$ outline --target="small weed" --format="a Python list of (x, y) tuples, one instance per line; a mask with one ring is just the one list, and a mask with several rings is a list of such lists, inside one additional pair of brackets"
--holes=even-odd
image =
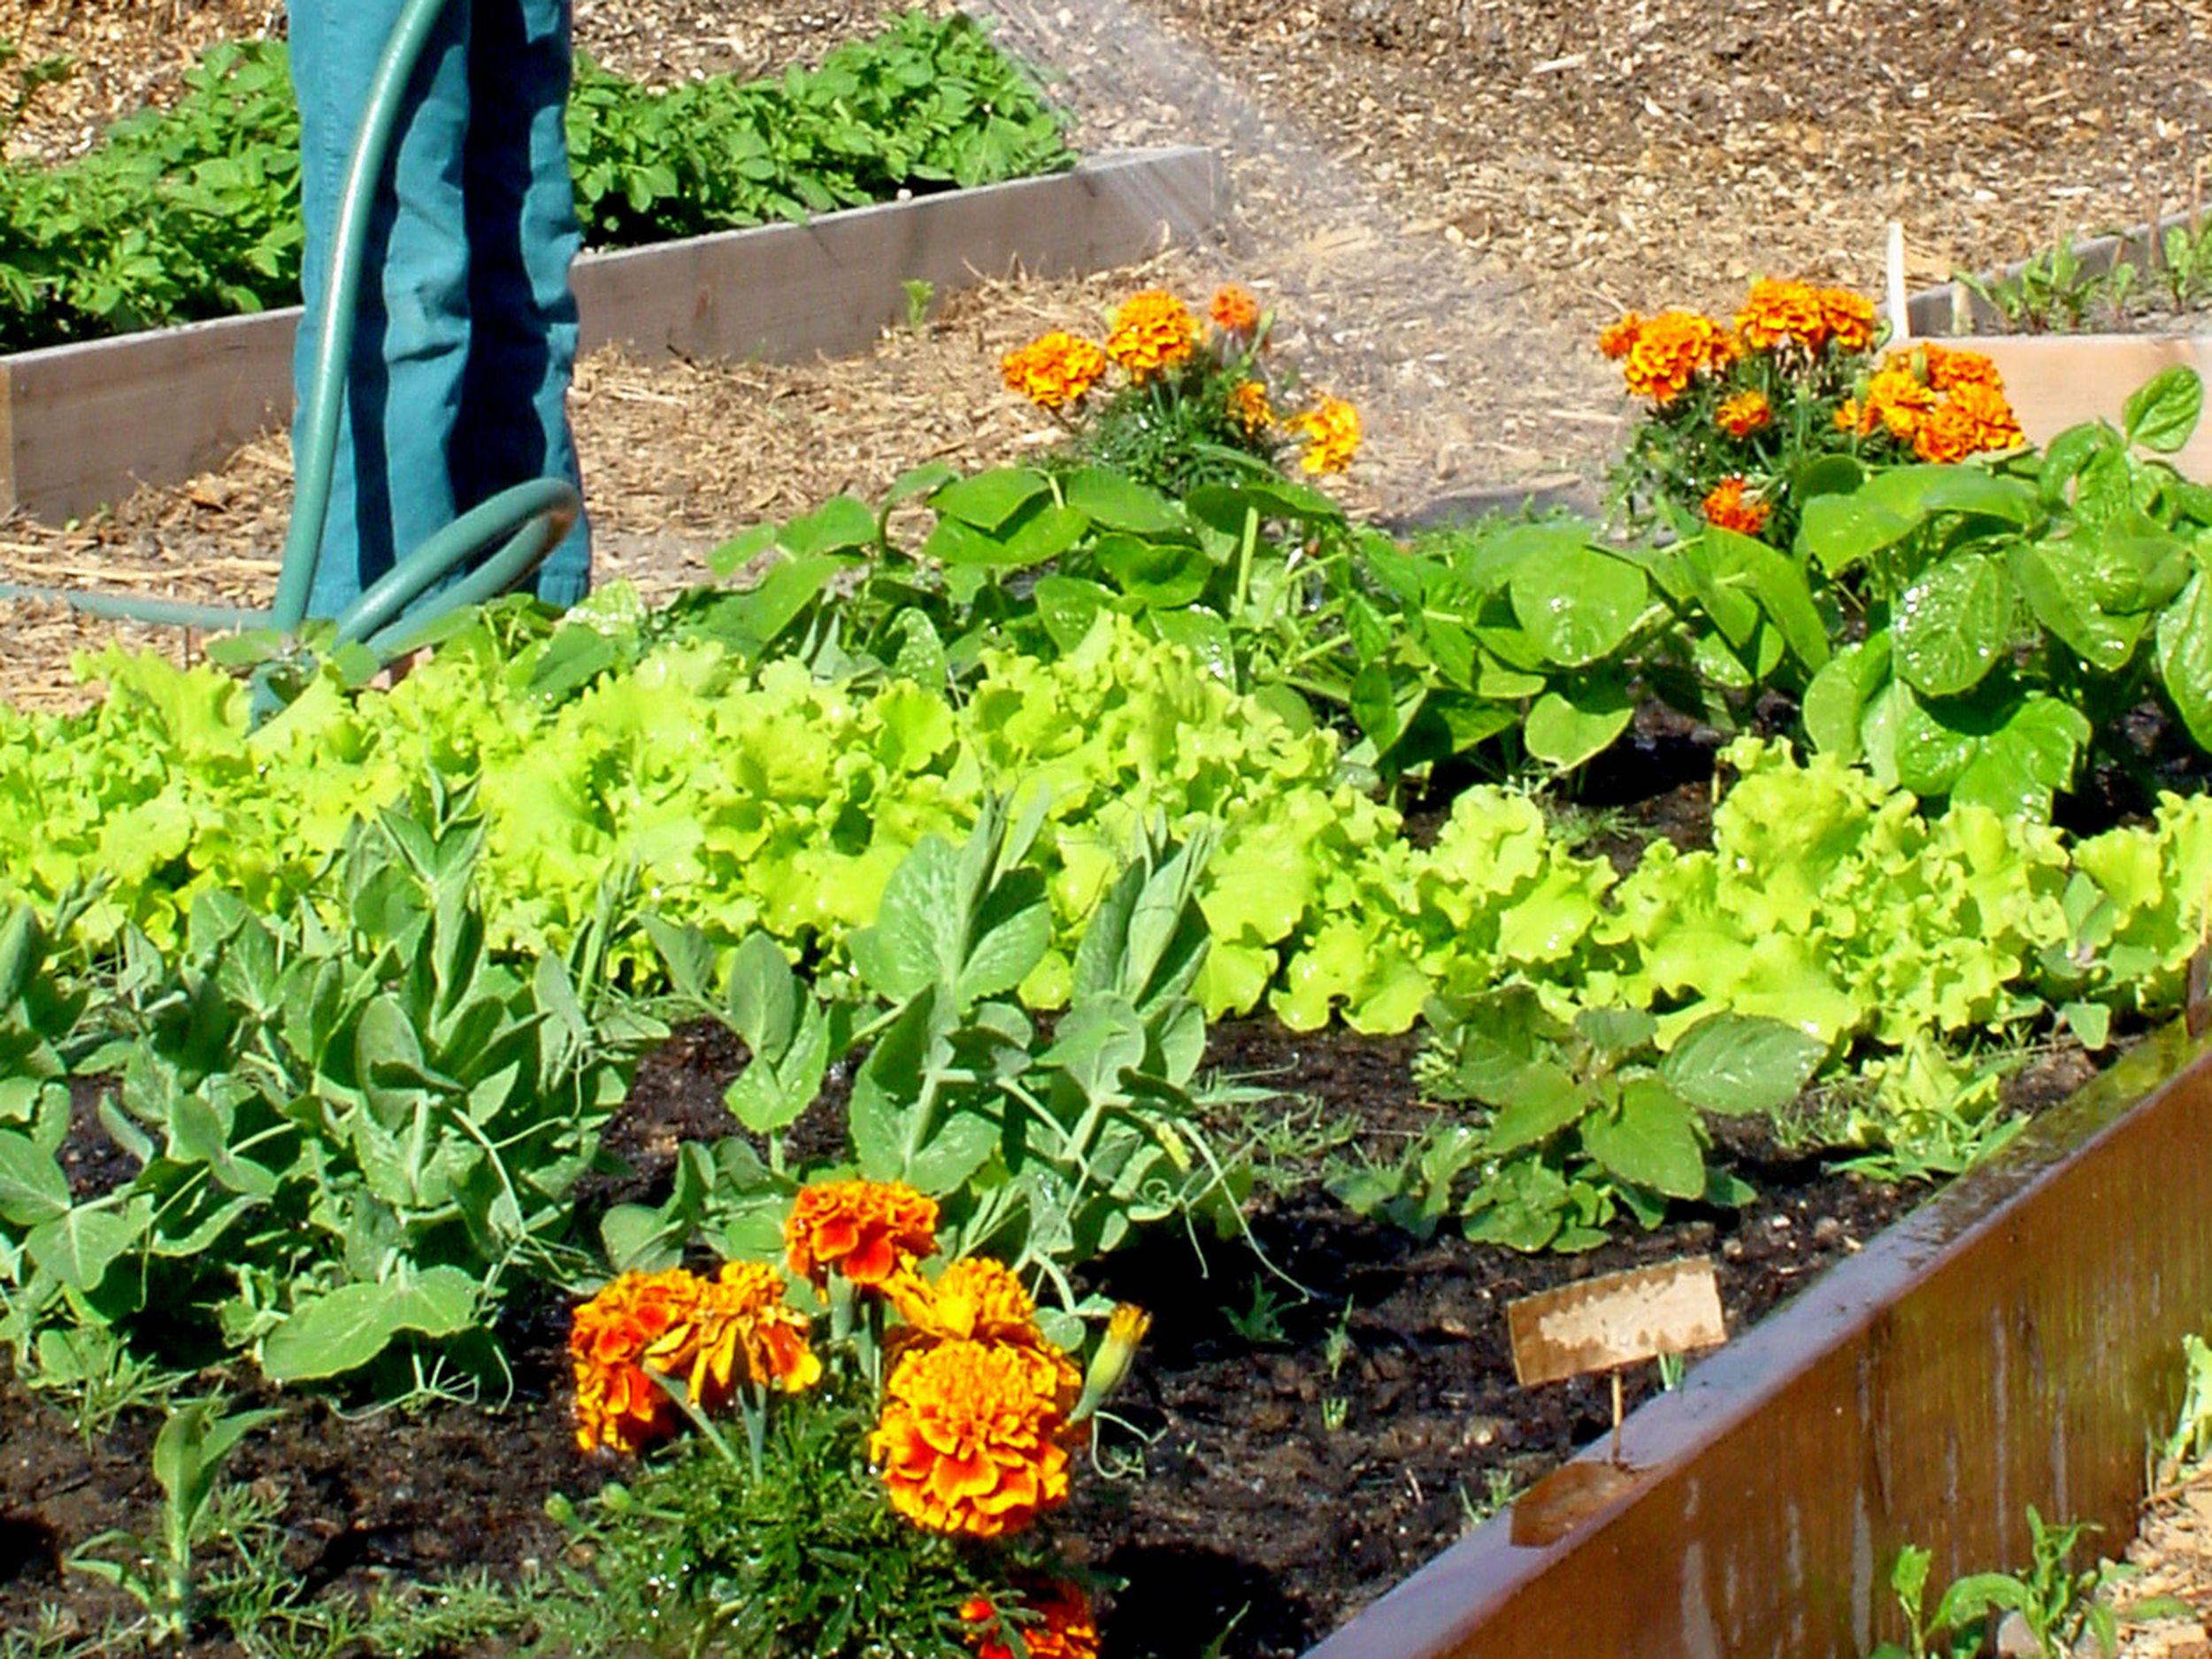
[(1520, 1494), (1521, 1486), (1510, 1471), (1502, 1466), (1494, 1466), (1484, 1471), (1484, 1492), (1480, 1498), (1474, 1497), (1463, 1483), (1457, 1487), (1457, 1494), (1462, 1514), (1462, 1533), (1471, 1532), (1504, 1509)]
[(1281, 1345), (1288, 1340), (1280, 1319), (1283, 1300), (1256, 1275), (1252, 1282), (1250, 1305), (1240, 1312), (1225, 1303), (1219, 1309), (1235, 1333), (1248, 1344), (1256, 1347)]
[(1349, 1402), (1348, 1398), (1339, 1395), (1330, 1395), (1321, 1402), (1321, 1417), (1325, 1431), (1332, 1434), (1340, 1432), (1348, 1422)]
[(901, 283), (906, 303), (906, 326), (910, 333), (919, 336), (926, 333), (930, 309), (935, 298), (937, 289), (934, 282), (926, 279), (907, 279)]

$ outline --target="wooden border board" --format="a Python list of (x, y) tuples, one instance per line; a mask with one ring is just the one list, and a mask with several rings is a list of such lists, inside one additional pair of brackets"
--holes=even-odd
[[(1100, 157), (1064, 173), (826, 214), (803, 224), (765, 227), (580, 257), (573, 273), (586, 349), (611, 342), (695, 356), (787, 360), (861, 350), (907, 311), (905, 281), (928, 281), (943, 292), (1021, 269), (1043, 277), (1082, 273), (1137, 263), (1172, 240), (1194, 240), (1217, 227), (1228, 212), (1226, 174), (1211, 150), (1173, 146)], [(291, 348), (300, 313), (295, 308), (0, 357), (0, 507), (55, 518), (82, 515), (142, 484), (173, 483), (220, 462), (240, 444), (289, 418)]]

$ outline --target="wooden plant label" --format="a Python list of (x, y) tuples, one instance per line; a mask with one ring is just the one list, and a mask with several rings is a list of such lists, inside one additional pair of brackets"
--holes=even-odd
[(1727, 1336), (1711, 1259), (1697, 1257), (1594, 1278), (1509, 1303), (1507, 1312), (1517, 1379), (1523, 1386), (1559, 1380), (1591, 1371), (1611, 1371), (1658, 1356), (1721, 1345)]

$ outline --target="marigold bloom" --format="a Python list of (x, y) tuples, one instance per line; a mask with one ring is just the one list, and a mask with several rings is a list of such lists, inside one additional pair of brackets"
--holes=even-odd
[(1117, 310), (1105, 349), (1136, 382), (1146, 381), (1193, 355), (1199, 334), (1195, 319), (1179, 297), (1156, 288), (1133, 295)]
[[(1032, 1659), (1096, 1659), (1100, 1640), (1089, 1600), (1079, 1586), (1054, 1579), (1025, 1592), (1024, 1599), (1038, 1617), (1018, 1626), (1024, 1645)], [(962, 1603), (958, 1615), (964, 1622), (980, 1626), (969, 1634), (977, 1659), (1013, 1659), (1013, 1648), (1002, 1633), (997, 1609), (986, 1597), (975, 1596)]]
[(1910, 442), (1922, 418), (1938, 402), (1938, 395), (1920, 381), (1908, 364), (1901, 364), (1896, 354), (1869, 381), (1864, 407), (1861, 415), (1861, 431), (1870, 433), (1880, 426), (1900, 442)]
[(814, 1184), (800, 1190), (785, 1225), (785, 1239), (791, 1271), (824, 1286), (833, 1268), (855, 1286), (878, 1286), (934, 1250), (938, 1209), (935, 1202), (902, 1185), (856, 1180)]
[(1068, 1419), (1062, 1403), (1039, 1395), (1033, 1355), (1024, 1349), (970, 1340), (949, 1340), (911, 1348), (898, 1361), (887, 1385), (882, 1415), (869, 1443), (895, 1509), (926, 1530), (988, 1539), (1025, 1528), (1042, 1512), (1065, 1501), (1069, 1486)]
[(1870, 347), (1875, 334), (1876, 319), (1874, 302), (1847, 288), (1825, 288), (1817, 291), (1816, 296), (1828, 339), (1839, 351), (1848, 353), (1864, 352)]
[(1860, 429), (1862, 412), (1856, 399), (1846, 398), (1833, 411), (1832, 423), (1837, 430), (1847, 433)]
[(2012, 449), (2026, 442), (2015, 412), (1997, 384), (1975, 380), (1955, 384), (1947, 396), (1948, 403), (1975, 424), (1977, 451), (1996, 451)]
[(930, 1338), (950, 1338), (1033, 1346), (1043, 1341), (1034, 1325), (1035, 1303), (1017, 1276), (1002, 1263), (989, 1257), (973, 1256), (951, 1263), (933, 1283), (909, 1275), (894, 1280), (889, 1288), (895, 1306), (914, 1331)]
[(1628, 346), (1623, 374), (1629, 390), (1663, 405), (1673, 402), (1697, 373), (1721, 367), (1740, 355), (1741, 342), (1708, 317), (1689, 311), (1670, 311), (1641, 321)]
[(1913, 349), (1890, 353), (1887, 362), (1910, 364), (1916, 356), (1925, 367), (1921, 376), (1932, 389), (1947, 393), (1965, 386), (1977, 386), (2001, 391), (2001, 379), (1993, 361), (1985, 354), (1944, 347), (1934, 342), (1924, 342)]
[(1795, 343), (1809, 351), (1817, 351), (1828, 337), (1829, 329), (1822, 296), (1803, 283), (1763, 277), (1753, 284), (1743, 307), (1736, 313), (1735, 325), (1747, 345), (1757, 349), (1771, 349)]
[(1707, 494), (1701, 503), (1704, 518), (1717, 526), (1750, 535), (1758, 535), (1771, 514), (1769, 503), (1747, 496), (1747, 482), (1741, 476), (1732, 476), (1724, 480)]
[(646, 1362), (666, 1375), (685, 1377), (692, 1403), (708, 1409), (728, 1402), (740, 1378), (757, 1387), (775, 1386), (787, 1393), (801, 1393), (822, 1377), (822, 1363), (808, 1345), (808, 1318), (785, 1303), (785, 1283), (775, 1269), (759, 1262), (726, 1263), (715, 1280), (703, 1281), (688, 1312), (646, 1350)]
[(1245, 380), (1233, 387), (1227, 396), (1226, 405), (1228, 415), (1248, 434), (1263, 431), (1274, 423), (1274, 415), (1269, 403), (1265, 386), (1259, 380)]
[(643, 1368), (649, 1351), (672, 1331), (692, 1323), (704, 1281), (683, 1269), (651, 1273), (630, 1272), (620, 1275), (574, 1311), (568, 1345), (576, 1384), (577, 1444), (584, 1452), (603, 1446), (632, 1454), (672, 1431), (675, 1415), (666, 1391)]
[(1626, 357), (1632, 348), (1644, 320), (1640, 314), (1632, 311), (1626, 313), (1614, 324), (1602, 330), (1598, 338), (1599, 350), (1609, 359), (1618, 360)]
[(1217, 288), (1209, 303), (1209, 317), (1223, 333), (1234, 335), (1249, 335), (1256, 329), (1260, 318), (1260, 308), (1253, 293), (1240, 285), (1227, 282)]
[(1740, 440), (1771, 423), (1771, 408), (1766, 395), (1754, 388), (1732, 395), (1722, 402), (1716, 412), (1716, 423), (1731, 436)]
[(1359, 446), (1363, 428), (1356, 411), (1348, 401), (1323, 396), (1313, 408), (1291, 418), (1285, 426), (1306, 437), (1308, 445), (1299, 462), (1302, 470), (1310, 473), (1341, 472), (1348, 466)]
[(1096, 344), (1061, 331), (1053, 331), (1002, 357), (1002, 375), (1005, 385), (1045, 410), (1063, 409), (1080, 400), (1105, 375), (1107, 357)]

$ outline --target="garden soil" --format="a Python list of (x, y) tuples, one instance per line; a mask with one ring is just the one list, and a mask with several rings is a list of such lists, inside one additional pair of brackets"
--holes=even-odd
[[(1280, 1093), (1219, 1127), (1253, 1138), (1261, 1187), (1248, 1241), (1155, 1237), (1101, 1263), (1096, 1287), (1150, 1309), (1156, 1323), (1098, 1452), (1111, 1478), (1085, 1469), (1057, 1533), (1117, 1590), (1105, 1629), (1111, 1650), (1156, 1659), (1194, 1659), (1226, 1631), (1226, 1655), (1294, 1655), (1457, 1537), (1498, 1503), (1610, 1429), (1609, 1393), (1597, 1378), (1523, 1390), (1514, 1381), (1502, 1310), (1513, 1299), (1601, 1271), (1693, 1255), (1716, 1261), (1730, 1329), (1741, 1331), (1926, 1193), (1861, 1181), (1761, 1141), (1734, 1148), (1730, 1164), (1760, 1194), (1741, 1211), (1700, 1211), (1581, 1256), (1531, 1257), (1468, 1243), (1448, 1230), (1428, 1240), (1361, 1219), (1325, 1194), (1321, 1178), (1354, 1159), (1393, 1160), (1436, 1116), (1410, 1084), (1413, 1040), (1291, 1033), (1268, 1020), (1217, 1026), (1208, 1059), (1219, 1074)], [(227, 1472), (274, 1506), (286, 1534), (285, 1565), (303, 1586), (365, 1592), (487, 1569), (499, 1576), (561, 1565), (565, 1539), (544, 1511), (552, 1494), (582, 1497), (619, 1470), (619, 1459), (579, 1455), (569, 1425), (565, 1305), (550, 1300), (518, 1310), (504, 1334), (515, 1372), (514, 1397), (496, 1414), (461, 1402), (362, 1416), (331, 1400), (288, 1398), (281, 1418), (247, 1439)], [(132, 1413), (83, 1437), (59, 1405), (8, 1378), (0, 1393), (0, 1629), (29, 1629), (42, 1601), (61, 1602), (84, 1634), (129, 1606), (62, 1565), (68, 1550), (111, 1527), (149, 1537), (157, 1522), (148, 1413)], [(648, 1060), (607, 1141), (626, 1172), (595, 1180), (587, 1207), (664, 1197), (678, 1142), (731, 1133), (721, 1092), (744, 1055), (718, 1026), (684, 1030)], [(2009, 1099), (2029, 1110), (2061, 1098), (2090, 1072), (2079, 1051), (2046, 1054), (2008, 1084)], [(72, 1180), (88, 1194), (127, 1173), (88, 1110), (72, 1140)], [(1648, 1367), (1626, 1380), (1631, 1408), (1656, 1385)], [(218, 1380), (257, 1402), (248, 1379)], [(234, 1651), (209, 1642), (200, 1659)]]
[[(574, 404), (604, 579), (628, 577), (653, 594), (703, 578), (705, 553), (752, 522), (804, 511), (843, 488), (871, 492), (923, 458), (979, 466), (1032, 454), (1055, 433), (997, 383), (997, 356), (1049, 326), (1094, 329), (1118, 297), (1157, 282), (1197, 297), (1225, 276), (1247, 280), (1279, 309), (1282, 354), (1304, 377), (1360, 404), (1368, 441), (1341, 492), (1356, 512), (1397, 515), (1478, 491), (1594, 487), (1622, 433), (1620, 402), (1591, 338), (1618, 309), (1731, 305), (1748, 278), (1770, 271), (1879, 287), (1886, 223), (1903, 224), (1913, 282), (2017, 257), (2055, 233), (2131, 222), (2191, 201), (2212, 152), (2212, 85), (2184, 72), (2212, 42), (2212, 0), (2141, 0), (2094, 9), (2016, 7), (2005, 0), (1645, 0), (1602, 9), (1557, 0), (1011, 0), (988, 8), (1009, 43), (1051, 68), (1087, 150), (1165, 142), (1210, 143), (1226, 157), (1237, 205), (1221, 236), (1103, 280), (992, 282), (947, 300), (924, 330), (890, 329), (872, 353), (780, 367), (600, 355), (584, 366)], [(227, 468), (176, 488), (144, 491), (78, 525), (0, 524), (0, 574), (231, 599), (266, 596), (289, 504), (282, 435), (249, 445)], [(0, 39), (18, 42), (20, 64), (66, 54), (76, 73), (35, 93), (9, 142), (15, 152), (54, 158), (80, 150), (114, 114), (173, 95), (189, 57), (210, 39), (280, 26), (270, 0), (0, 0)], [(701, 73), (767, 73), (875, 27), (887, 8), (849, 0), (578, 0), (578, 41), (612, 68), (660, 82)], [(195, 641), (16, 606), (0, 686), (22, 706), (81, 706), (96, 693), (73, 678), (72, 655), (115, 636), (186, 652)]]

